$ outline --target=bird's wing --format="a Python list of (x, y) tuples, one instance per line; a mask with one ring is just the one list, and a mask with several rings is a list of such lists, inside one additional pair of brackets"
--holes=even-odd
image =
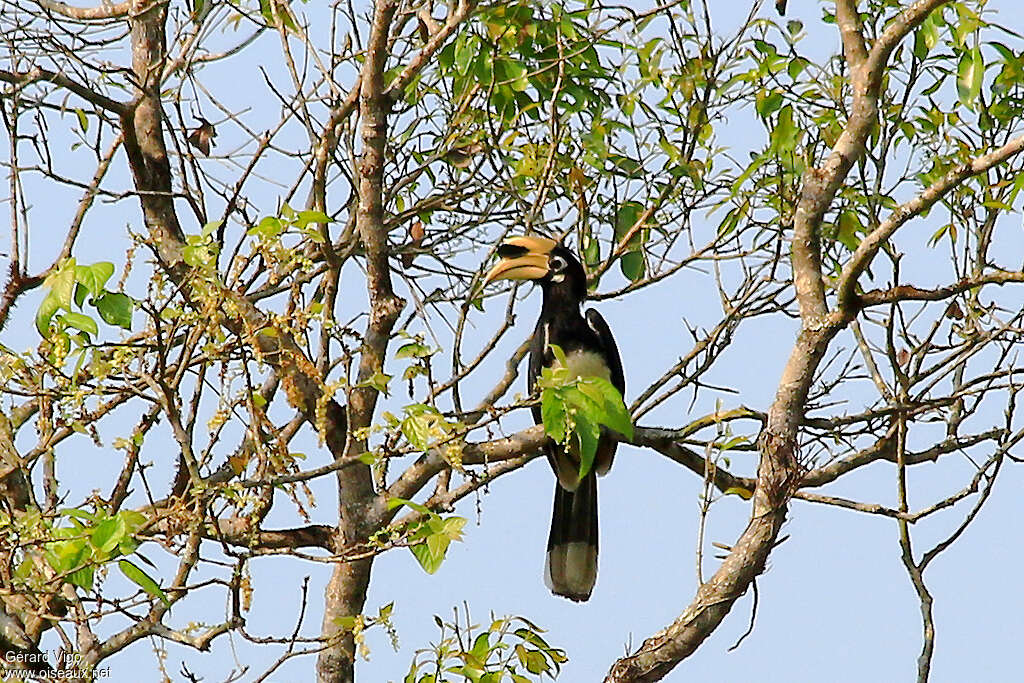
[[(542, 332), (542, 327), (543, 323), (539, 323), (531, 338), (529, 357), (527, 371), (527, 389), (531, 396), (534, 392), (537, 379), (540, 377), (544, 361), (544, 346), (545, 344)], [(536, 405), (531, 410), (536, 424), (542, 424), (540, 405)]]
[(617, 346), (608, 324), (596, 309), (588, 309), (585, 314), (585, 318), (589, 327), (596, 333), (601, 345), (601, 349), (610, 370), (611, 383), (615, 386), (624, 397), (625, 383), (623, 367)]

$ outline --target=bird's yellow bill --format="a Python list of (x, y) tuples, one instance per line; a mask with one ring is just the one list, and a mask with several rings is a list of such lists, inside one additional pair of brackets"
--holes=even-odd
[(514, 280), (531, 280), (543, 278), (548, 272), (548, 254), (558, 245), (555, 240), (537, 236), (520, 236), (505, 240), (497, 250), (501, 260), (488, 273), (483, 281), (484, 285), (499, 279)]
[(512, 280), (530, 280), (543, 278), (548, 272), (548, 259), (546, 255), (527, 254), (516, 258), (503, 259), (489, 271), (484, 280), (484, 284), (488, 284), (493, 281), (501, 279)]
[(504, 252), (518, 250), (524, 250), (531, 253), (538, 254), (548, 254), (557, 246), (557, 242), (551, 239), (534, 235), (513, 237), (506, 239), (498, 249), (499, 255), (505, 256)]

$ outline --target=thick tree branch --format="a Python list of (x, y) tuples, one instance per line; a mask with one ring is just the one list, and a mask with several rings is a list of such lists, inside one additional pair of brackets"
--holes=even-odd
[[(391, 333), (405, 302), (393, 291), (389, 262), (389, 248), (383, 200), (384, 192), (383, 182), (391, 103), (385, 95), (384, 75), (388, 56), (389, 35), (397, 4), (394, 0), (381, 0), (375, 4), (371, 32), (360, 76), (359, 103), (363, 152), (358, 172), (356, 229), (365, 251), (370, 313), (360, 350), (357, 385), (350, 391), (348, 401), (349, 435), (344, 456), (354, 457), (367, 450), (365, 437), (362, 433), (372, 422), (379, 393), (368, 381), (382, 370)], [(321, 652), (317, 662), (318, 680), (322, 683), (347, 683), (353, 679), (355, 647), (352, 631), (341, 626), (340, 618), (361, 614), (369, 584), (372, 557), (359, 560), (337, 563), (327, 587), (322, 636), (332, 645)], [(374, 496), (371, 470), (366, 464), (339, 469), (337, 476), (340, 521), (335, 544), (337, 548), (364, 542), (373, 531), (370, 510)]]
[(48, 11), (53, 12), (72, 19), (87, 21), (101, 20), (118, 18), (126, 16), (130, 10), (133, 3), (129, 0), (118, 3), (103, 2), (100, 6), (92, 7), (78, 7), (56, 0), (35, 0), (39, 5)]
[(901, 285), (885, 289), (877, 289), (866, 292), (858, 297), (859, 304), (864, 307), (895, 303), (901, 301), (937, 301), (946, 299), (987, 284), (995, 284), (999, 285), (1024, 282), (1024, 272), (1010, 271), (999, 271), (978, 277), (965, 278), (952, 285), (930, 289), (924, 289), (909, 285)]
[(868, 55), (860, 24), (857, 7), (857, 0), (836, 0), (836, 18), (842, 41), (845, 57), (851, 68), (857, 68), (867, 59)]
[(85, 100), (101, 108), (118, 115), (124, 114), (128, 109), (128, 105), (104, 96), (64, 75), (39, 67), (26, 72), (20, 72), (0, 71), (0, 81), (8, 82), (20, 88), (39, 82), (48, 82), (70, 91)]

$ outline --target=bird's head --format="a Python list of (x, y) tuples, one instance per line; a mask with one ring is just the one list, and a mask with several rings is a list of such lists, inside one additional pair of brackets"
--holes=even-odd
[(484, 285), (496, 280), (531, 280), (537, 282), (546, 291), (553, 289), (563, 290), (579, 301), (586, 298), (586, 274), (580, 262), (571, 250), (554, 240), (539, 236), (531, 235), (508, 238), (497, 249), (500, 260), (488, 273), (484, 280)]

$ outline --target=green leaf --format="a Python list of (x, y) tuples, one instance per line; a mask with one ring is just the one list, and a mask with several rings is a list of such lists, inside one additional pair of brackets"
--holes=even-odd
[(541, 401), (541, 408), (542, 420), (546, 434), (559, 443), (566, 442), (567, 420), (567, 412), (564, 398), (557, 389), (547, 389), (542, 392)]
[[(148, 518), (143, 514), (133, 510), (124, 510), (117, 514), (119, 518), (123, 519), (125, 527), (127, 533), (133, 533), (147, 523)], [(141, 434), (140, 438), (136, 445), (142, 445)]]
[(633, 425), (631, 417), (618, 390), (608, 381), (598, 377), (588, 377), (580, 380), (577, 388), (597, 402), (602, 403), (603, 412), (600, 423), (629, 439), (633, 439)]
[(100, 262), (87, 266), (76, 266), (75, 271), (75, 278), (78, 283), (84, 286), (93, 297), (98, 297), (103, 293), (105, 285), (114, 272), (114, 267), (113, 263), (107, 262)]
[(274, 23), (274, 18), (272, 6), (271, 4), (272, 0), (259, 0), (260, 10), (261, 14), (266, 22), (272, 26)]
[(467, 521), (464, 517), (452, 515), (448, 517), (444, 518), (442, 525), (442, 533), (446, 535), (451, 541), (461, 541), (463, 537), (463, 529)]
[(490, 636), (490, 632), (482, 632), (476, 638), (469, 653), (481, 661), (485, 661), (491, 649), (491, 645), (489, 641)]
[(84, 306), (89, 295), (89, 290), (80, 284), (76, 284), (74, 291), (74, 305), (81, 309)]
[(431, 351), (429, 347), (421, 343), (416, 342), (412, 342), (404, 345), (397, 350), (395, 354), (395, 359), (416, 358), (424, 357), (431, 355)]
[(36, 327), (41, 336), (48, 337), (50, 321), (57, 310), (62, 309), (70, 312), (74, 294), (76, 270), (76, 263), (74, 258), (68, 258), (56, 270), (45, 278), (43, 286), (49, 290), (37, 312), (36, 319)]
[(628, 251), (619, 258), (620, 269), (623, 275), (628, 279), (634, 282), (638, 281), (643, 278), (645, 271), (645, 263), (643, 253), (636, 251)]
[(119, 568), (124, 576), (139, 586), (148, 594), (161, 600), (166, 606), (170, 606), (170, 600), (154, 579), (136, 565), (127, 560), (120, 560), (118, 563)]
[(454, 516), (442, 520), (435, 514), (431, 521), (435, 527), (439, 526), (437, 532), (427, 534), (424, 542), (409, 546), (411, 551), (423, 569), (429, 574), (434, 574), (439, 569), (445, 558), (447, 550), (452, 540), (461, 540), (462, 534), (462, 529), (466, 522), (465, 518)]
[(265, 239), (271, 239), (278, 236), (284, 231), (286, 226), (278, 217), (267, 216), (261, 219), (259, 223), (248, 230), (246, 234), (255, 235)]
[(94, 335), (98, 334), (98, 326), (94, 320), (88, 316), (80, 313), (71, 312), (63, 314), (62, 319), (66, 325)]
[(549, 665), (543, 653), (536, 651), (529, 651), (526, 656), (525, 666), (530, 673), (536, 674), (540, 674), (548, 671)]
[(914, 56), (921, 60), (925, 58), (930, 50), (934, 48), (938, 42), (939, 34), (938, 25), (935, 18), (936, 13), (932, 12), (921, 24), (915, 33), (913, 51)]
[(770, 152), (779, 155), (786, 155), (792, 153), (800, 136), (800, 132), (795, 124), (792, 105), (788, 105), (780, 110), (775, 126), (771, 132)]
[[(616, 214), (614, 230), (615, 237), (617, 241), (621, 241), (630, 230), (637, 224), (644, 212), (644, 207), (640, 202), (634, 201), (627, 201), (620, 206)], [(627, 247), (634, 248), (638, 248), (642, 246), (643, 241), (640, 234), (644, 230), (638, 230), (629, 240)]]
[[(117, 547), (118, 553), (125, 556), (135, 554), (140, 544), (135, 539), (130, 536), (125, 536)], [(140, 559), (146, 560), (139, 554)]]
[(370, 387), (389, 396), (388, 385), (393, 376), (378, 371), (365, 381), (358, 384), (359, 387)]
[(403, 434), (412, 446), (421, 451), (425, 451), (429, 445), (431, 434), (431, 422), (429, 417), (424, 415), (411, 415), (402, 421), (401, 430)]
[(589, 473), (592, 468), (600, 436), (600, 427), (589, 419), (589, 415), (577, 413), (574, 417), (575, 428), (574, 433), (577, 437), (580, 447), (580, 464), (579, 479), (581, 480)]
[(60, 514), (76, 519), (80, 519), (90, 521), (94, 521), (96, 518), (94, 514), (82, 509), (74, 508), (60, 510)]
[(205, 223), (200, 233), (201, 237), (209, 239), (218, 231), (223, 224), (222, 220), (216, 220)]
[(592, 237), (588, 237), (585, 241), (585, 246), (583, 250), (584, 258), (586, 263), (589, 267), (594, 268), (601, 262), (600, 246), (598, 240)]
[(582, 380), (576, 380), (572, 386), (565, 387), (562, 391), (566, 398), (566, 400), (573, 410), (573, 418), (576, 419), (581, 415), (595, 423), (600, 423), (604, 417), (604, 407), (602, 398), (598, 396), (597, 400), (581, 390)]
[(566, 355), (564, 351), (560, 346), (555, 344), (551, 344), (550, 348), (557, 362), (560, 366), (564, 368), (568, 366), (568, 363)]
[(56, 298), (48, 294), (41, 303), (36, 315), (35, 323), (37, 330), (42, 337), (47, 338), (50, 336), (50, 323), (54, 314), (59, 308), (59, 304)]
[(456, 43), (454, 60), (454, 64), (460, 75), (466, 74), (476, 54), (476, 46), (477, 40), (475, 36), (463, 34)]
[(852, 211), (845, 211), (840, 214), (839, 220), (838, 231), (836, 237), (838, 241), (851, 252), (856, 250), (860, 243), (859, 233), (863, 233), (864, 229), (860, 222), (856, 213)]
[(623, 177), (634, 178), (639, 177), (643, 167), (639, 161), (619, 154), (608, 154), (607, 159), (613, 166), (612, 172)]
[(284, 5), (280, 5), (277, 7), (278, 17), (282, 25), (287, 29), (295, 33), (299, 33), (299, 27), (288, 7)]
[[(646, 227), (635, 231), (626, 244), (627, 251), (619, 258), (619, 267), (624, 276), (632, 281), (637, 281), (643, 277), (645, 269), (645, 262), (642, 250), (647, 240), (650, 231)], [(644, 213), (644, 208), (641, 203), (634, 201), (627, 201), (620, 206), (616, 216), (614, 229), (616, 241), (621, 242), (632, 229), (637, 225)]]
[(403, 505), (415, 511), (428, 516), (436, 514), (431, 511), (423, 505), (407, 499), (393, 497), (387, 500), (387, 507), (389, 510)]
[(920, 27), (924, 36), (925, 45), (929, 50), (934, 48), (938, 44), (939, 36), (939, 28), (938, 23), (942, 13), (937, 11), (928, 15), (922, 23)]
[(87, 590), (91, 590), (93, 586), (95, 570), (94, 566), (89, 565), (82, 567), (68, 575), (67, 580), (72, 584), (77, 585)]
[(127, 329), (131, 329), (132, 316), (134, 305), (133, 300), (125, 294), (117, 292), (108, 292), (95, 299), (94, 303), (102, 319), (108, 324)]
[(756, 98), (755, 108), (759, 116), (766, 119), (772, 114), (780, 109), (783, 103), (783, 96), (781, 91), (776, 89), (767, 94), (763, 91), (758, 91)]
[(76, 108), (75, 110), (78, 120), (80, 127), (82, 133), (88, 133), (89, 122), (87, 117), (84, 111), (80, 108)]
[(89, 541), (92, 546), (105, 558), (124, 540), (126, 533), (125, 521), (119, 514), (118, 516), (105, 520), (96, 526), (91, 533)]
[(974, 103), (980, 93), (984, 77), (984, 61), (979, 48), (975, 48), (965, 51), (959, 62), (957, 74), (957, 91), (960, 102), (967, 107), (973, 109)]
[(183, 250), (183, 258), (187, 264), (201, 271), (209, 272), (215, 264), (215, 258), (219, 250), (219, 245), (214, 243), (210, 238), (197, 235), (186, 235), (186, 245)]
[(335, 221), (329, 216), (322, 211), (314, 210), (305, 210), (298, 213), (297, 217), (295, 218), (294, 223), (299, 229), (304, 228), (310, 223), (330, 223)]
[[(91, 555), (86, 538), (77, 538), (53, 543), (47, 551), (46, 556), (47, 561), (55, 571), (63, 573), (73, 570), (81, 566)], [(74, 533), (74, 529), (61, 529), (67, 533)]]
[(957, 243), (957, 230), (954, 223), (948, 223), (937, 230), (932, 236), (928, 243), (929, 247), (933, 247), (947, 234), (948, 234), (952, 243)]

